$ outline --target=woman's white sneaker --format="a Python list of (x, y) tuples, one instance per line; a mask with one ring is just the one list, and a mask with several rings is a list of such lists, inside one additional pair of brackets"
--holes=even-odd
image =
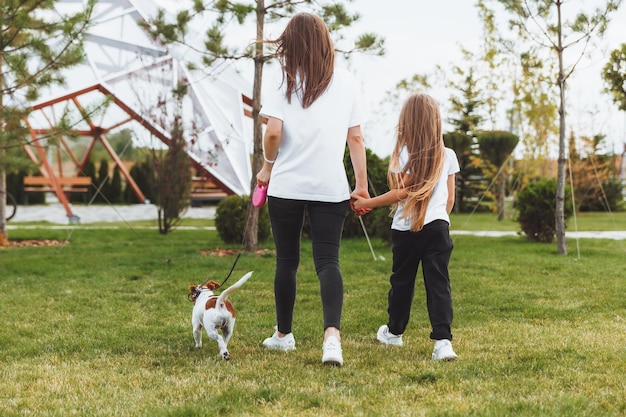
[(457, 355), (453, 350), (450, 340), (444, 339), (435, 341), (434, 349), (431, 357), (435, 360), (453, 361), (453, 360), (457, 359)]
[(337, 337), (333, 336), (329, 336), (323, 344), (323, 351), (322, 362), (326, 365), (341, 366), (343, 365), (343, 361), (341, 345)]
[(402, 334), (399, 335), (395, 335), (390, 332), (387, 325), (382, 325), (377, 332), (377, 340), (386, 345), (402, 346), (403, 344), (402, 338)]
[(268, 349), (273, 350), (279, 350), (286, 351), (295, 350), (295, 341), (294, 337), (292, 333), (287, 334), (283, 337), (278, 337), (278, 331), (276, 330), (272, 336), (273, 337), (268, 338), (263, 341), (263, 345)]

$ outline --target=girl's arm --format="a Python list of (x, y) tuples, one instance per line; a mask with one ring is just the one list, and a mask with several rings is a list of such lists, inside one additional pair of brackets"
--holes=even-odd
[(283, 124), (282, 120), (269, 116), (264, 138), (264, 157), (265, 161), (261, 170), (257, 174), (257, 184), (262, 185), (267, 185), (269, 182), (274, 162), (278, 154), (282, 133)]
[[(362, 198), (354, 194), (350, 195), (354, 200), (352, 203), (354, 210), (380, 207), (394, 204), (407, 198), (408, 194), (405, 188), (397, 188), (370, 199)], [(407, 179), (405, 175), (400, 183), (404, 184)]]
[(363, 198), (354, 194), (351, 196), (354, 200), (352, 204), (353, 204), (354, 209), (362, 209), (373, 208), (391, 205), (396, 203), (406, 198), (409, 194), (403, 189), (394, 189), (373, 198)]

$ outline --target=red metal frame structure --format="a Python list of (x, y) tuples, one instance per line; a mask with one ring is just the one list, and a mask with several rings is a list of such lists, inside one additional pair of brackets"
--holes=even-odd
[[(24, 150), (33, 163), (37, 165), (42, 176), (50, 180), (51, 187), (65, 210), (70, 222), (78, 222), (79, 218), (75, 215), (64, 191), (57, 178), (64, 176), (63, 168), (60, 156), (62, 147), (73, 163), (75, 171), (71, 175), (80, 177), (96, 142), (100, 141), (141, 203), (145, 203), (145, 197), (115, 151), (105, 137), (108, 133), (130, 122), (136, 122), (151, 134), (165, 144), (169, 144), (169, 137), (160, 126), (142, 116), (113, 94), (103, 84), (96, 84), (84, 89), (40, 103), (32, 107), (32, 113), (42, 112), (50, 125), (50, 128), (32, 128), (28, 120), (31, 139), (30, 143), (24, 146)], [(113, 106), (122, 111), (124, 117), (105, 126), (97, 124), (81, 103), (81, 97), (95, 92), (99, 93), (103, 101), (110, 100), (109, 106)], [(87, 125), (87, 129), (74, 129), (66, 131), (60, 136), (57, 125), (60, 120), (52, 120), (50, 115), (54, 115), (54, 106), (60, 104), (64, 106), (73, 106), (80, 114)], [(84, 154), (79, 159), (68, 144), (65, 136), (77, 136), (88, 137), (92, 139)], [(47, 151), (50, 147), (48, 139), (54, 137), (58, 162), (56, 170), (47, 155)], [(229, 195), (233, 193), (229, 188), (210, 173), (205, 171), (204, 175), (212, 180), (215, 184)], [(194, 167), (199, 170), (203, 170), (203, 166), (190, 155), (191, 161)], [(244, 106), (251, 104), (251, 100), (247, 96), (241, 95)], [(251, 110), (245, 106), (244, 112), (247, 116), (251, 116)]]
[[(45, 90), (42, 102), (32, 104), (32, 111), (26, 122), (30, 128), (31, 143), (25, 147), (27, 154), (38, 166), (48, 188), (54, 190), (71, 220), (76, 218), (63, 192), (63, 185), (81, 173), (96, 143), (102, 144), (141, 201), (145, 199), (107, 140), (107, 135), (123, 126), (133, 132), (133, 140), (142, 146), (159, 149), (169, 141), (172, 117), (180, 114), (186, 134), (187, 154), (201, 177), (209, 179), (226, 194), (248, 195), (252, 176), (249, 158), (251, 153), (250, 126), (246, 117), (251, 115), (251, 102), (245, 93), (252, 89), (249, 82), (231, 62), (217, 62), (207, 68), (203, 63), (202, 49), (203, 35), (213, 22), (202, 20), (190, 25), (189, 44), (164, 46), (155, 41), (143, 28), (159, 11), (159, 2), (152, 0), (97, 0), (89, 30), (85, 37), (85, 61), (64, 73), (65, 84)], [(69, 135), (91, 138), (90, 146), (79, 158), (70, 150)], [(62, 14), (83, 7), (82, 3), (75, 0), (57, 0), (54, 7)], [(184, 83), (188, 91), (181, 100), (171, 93)], [(70, 133), (61, 128), (70, 117), (73, 124)], [(66, 168), (50, 161), (63, 155)], [(175, 10), (168, 9), (167, 13), (175, 14)], [(56, 180), (65, 177), (61, 184)]]

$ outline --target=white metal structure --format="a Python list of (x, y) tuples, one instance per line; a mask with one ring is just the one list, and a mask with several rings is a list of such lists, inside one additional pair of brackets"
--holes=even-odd
[[(228, 194), (248, 195), (251, 176), (249, 157), (252, 144), (249, 123), (246, 119), (244, 99), (250, 96), (251, 85), (226, 62), (204, 70), (189, 70), (188, 62), (193, 62), (199, 67), (200, 57), (195, 48), (183, 46), (163, 47), (149, 37), (140, 24), (156, 13), (159, 6), (154, 0), (98, 0), (85, 43), (86, 63), (65, 72), (66, 85), (62, 88), (55, 87), (45, 94), (41, 101), (35, 104), (29, 121), (34, 137), (54, 127), (62, 115), (69, 113), (76, 121), (75, 130), (95, 139), (104, 138), (105, 133), (123, 128), (132, 129), (137, 143), (150, 146), (164, 146), (169, 137), (169, 126), (177, 110), (182, 114), (188, 145), (187, 152), (197, 168), (204, 171)], [(59, 0), (55, 6), (60, 15), (85, 6), (82, 0)], [(177, 103), (170, 91), (181, 81), (188, 83), (189, 91), (182, 103)], [(201, 35), (196, 35), (196, 41), (201, 42)], [(54, 173), (42, 171), (43, 176)], [(107, 107), (101, 104), (108, 100)]]

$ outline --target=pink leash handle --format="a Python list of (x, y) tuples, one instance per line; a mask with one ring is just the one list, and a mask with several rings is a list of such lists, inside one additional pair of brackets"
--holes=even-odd
[(265, 185), (261, 185), (257, 184), (253, 193), (252, 198), (252, 202), (255, 207), (262, 207), (265, 203), (267, 195), (267, 188), (269, 188)]

